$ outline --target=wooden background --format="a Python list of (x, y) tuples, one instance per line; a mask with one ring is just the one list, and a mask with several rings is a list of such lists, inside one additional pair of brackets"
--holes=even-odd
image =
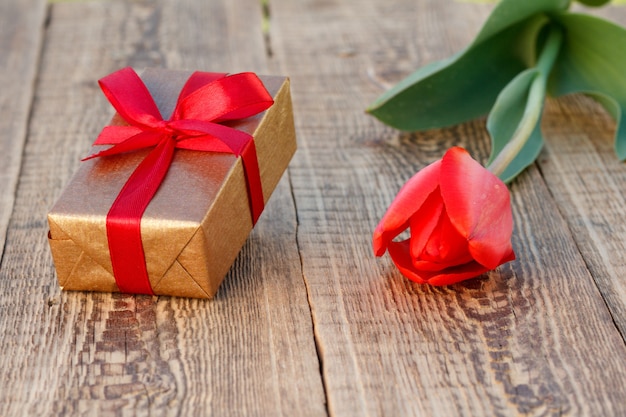
[[(626, 167), (612, 151), (614, 123), (601, 108), (582, 96), (548, 101), (544, 122), (547, 144), (538, 161), (511, 185), (515, 224), (514, 246), (519, 259), (477, 279), (446, 288), (431, 288), (411, 283), (398, 274), (388, 257), (374, 258), (370, 247), (371, 232), (403, 182), (454, 144), (463, 145), (484, 163), (489, 145), (483, 119), (452, 128), (413, 134), (400, 133), (382, 125), (362, 111), (375, 97), (417, 67), (454, 53), (469, 43), (494, 6), (443, 0), (269, 0), (264, 9), (258, 0), (156, 0), (44, 2), (40, 0), (0, 0), (0, 416), (563, 416), (626, 416), (626, 203)], [(47, 243), (46, 213), (113, 112), (96, 85), (96, 79), (126, 65), (237, 72), (245, 70), (291, 76), (299, 151), (214, 301), (59, 291)], [(626, 8), (611, 7), (600, 13), (626, 25)]]

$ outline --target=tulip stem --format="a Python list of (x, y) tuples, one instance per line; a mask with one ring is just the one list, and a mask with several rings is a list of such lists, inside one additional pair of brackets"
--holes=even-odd
[(559, 52), (562, 43), (563, 37), (562, 29), (557, 26), (552, 26), (549, 33), (536, 65), (537, 74), (529, 88), (526, 108), (517, 128), (508, 142), (499, 153), (486, 168), (499, 177), (507, 168), (524, 147), (536, 126), (539, 121), (546, 95), (547, 84), (548, 78)]

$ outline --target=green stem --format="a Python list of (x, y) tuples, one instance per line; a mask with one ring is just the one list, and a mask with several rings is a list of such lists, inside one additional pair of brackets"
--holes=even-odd
[(548, 36), (535, 67), (538, 71), (536, 78), (532, 83), (528, 95), (528, 103), (518, 127), (507, 144), (503, 148), (499, 154), (492, 161), (487, 168), (497, 176), (502, 174), (523, 148), (536, 126), (539, 120), (545, 98), (548, 78), (559, 52), (562, 43), (563, 37), (562, 29), (557, 26), (551, 26)]

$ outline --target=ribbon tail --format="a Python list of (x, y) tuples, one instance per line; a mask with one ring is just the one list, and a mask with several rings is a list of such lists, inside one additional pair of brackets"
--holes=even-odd
[(111, 145), (118, 144), (142, 132), (142, 129), (132, 126), (109, 125), (103, 128), (93, 145)]
[(114, 276), (120, 291), (125, 293), (144, 294), (154, 295), (149, 279), (146, 266), (145, 255), (141, 238), (141, 219), (146, 208), (157, 191), (167, 172), (173, 157), (175, 142), (168, 139), (163, 141), (147, 155), (131, 175), (123, 187), (108, 213), (106, 221), (107, 237)]
[(251, 210), (253, 226), (257, 221), (264, 208), (264, 200), (255, 143), (253, 137), (247, 133), (224, 125), (198, 120), (178, 120), (171, 122), (172, 126), (191, 135), (203, 134), (207, 135), (179, 141), (175, 143), (177, 147), (204, 151), (216, 151), (220, 152), (229, 151), (237, 156), (241, 156), (242, 160)]
[(255, 225), (264, 209), (264, 198), (257, 155), (254, 140), (250, 140), (245, 146), (241, 154), (248, 195), (250, 202), (252, 220), (252, 224)]
[(162, 135), (156, 132), (141, 132), (123, 141), (118, 143), (111, 147), (82, 159), (84, 161), (95, 158), (114, 155), (155, 146), (162, 137)]

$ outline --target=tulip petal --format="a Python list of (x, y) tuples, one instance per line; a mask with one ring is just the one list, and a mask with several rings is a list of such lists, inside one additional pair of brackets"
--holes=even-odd
[(443, 157), (441, 167), (441, 193), (452, 224), (468, 241), (470, 253), (477, 262), (489, 269), (495, 269), (512, 251), (510, 242), (513, 225), (509, 194), (508, 190), (503, 182), (477, 162), (463, 148), (453, 147)]
[[(468, 242), (466, 238), (460, 234), (452, 223), (445, 207), (437, 227), (430, 240), (437, 248), (432, 248), (428, 245), (427, 252), (423, 254), (425, 259), (427, 255), (436, 255), (436, 262), (445, 263), (450, 266), (467, 263), (473, 259), (468, 251)], [(429, 253), (428, 249), (431, 249)]]
[(433, 232), (439, 223), (444, 209), (439, 189), (438, 188), (431, 193), (415, 215), (410, 218), (410, 231), (411, 235), (410, 244), (410, 250), (411, 256), (415, 259), (419, 258), (427, 244)]
[(410, 253), (410, 246), (409, 239), (401, 242), (389, 242), (388, 250), (391, 258), (394, 263), (403, 276), (415, 282), (422, 284), (428, 283), (425, 279), (421, 277), (421, 271), (417, 270), (413, 265)]
[(376, 228), (373, 235), (373, 246), (376, 256), (382, 256), (387, 248), (388, 244), (403, 231), (408, 228), (411, 217), (419, 210), (429, 196), (439, 186), (439, 180), (441, 161), (440, 159), (424, 168), (412, 177), (400, 190)]
[(442, 286), (451, 285), (468, 279), (477, 277), (490, 270), (477, 262), (473, 261), (472, 262), (462, 265), (447, 269), (431, 276), (428, 280), (428, 284), (435, 286)]
[(427, 271), (418, 269), (413, 265), (410, 254), (409, 241), (406, 240), (401, 242), (391, 242), (389, 245), (389, 253), (394, 263), (400, 272), (408, 279), (421, 284), (428, 284), (438, 286), (449, 285), (471, 278), (478, 276), (490, 270), (474, 261), (463, 265), (453, 267), (438, 271)]
[[(413, 259), (413, 265), (417, 270), (434, 271), (439, 271), (473, 261), (472, 257), (468, 250), (468, 243), (467, 239), (460, 235), (456, 228), (452, 225), (444, 207), (439, 214), (437, 224), (420, 253), (411, 252)], [(413, 234), (410, 239), (413, 240)]]

